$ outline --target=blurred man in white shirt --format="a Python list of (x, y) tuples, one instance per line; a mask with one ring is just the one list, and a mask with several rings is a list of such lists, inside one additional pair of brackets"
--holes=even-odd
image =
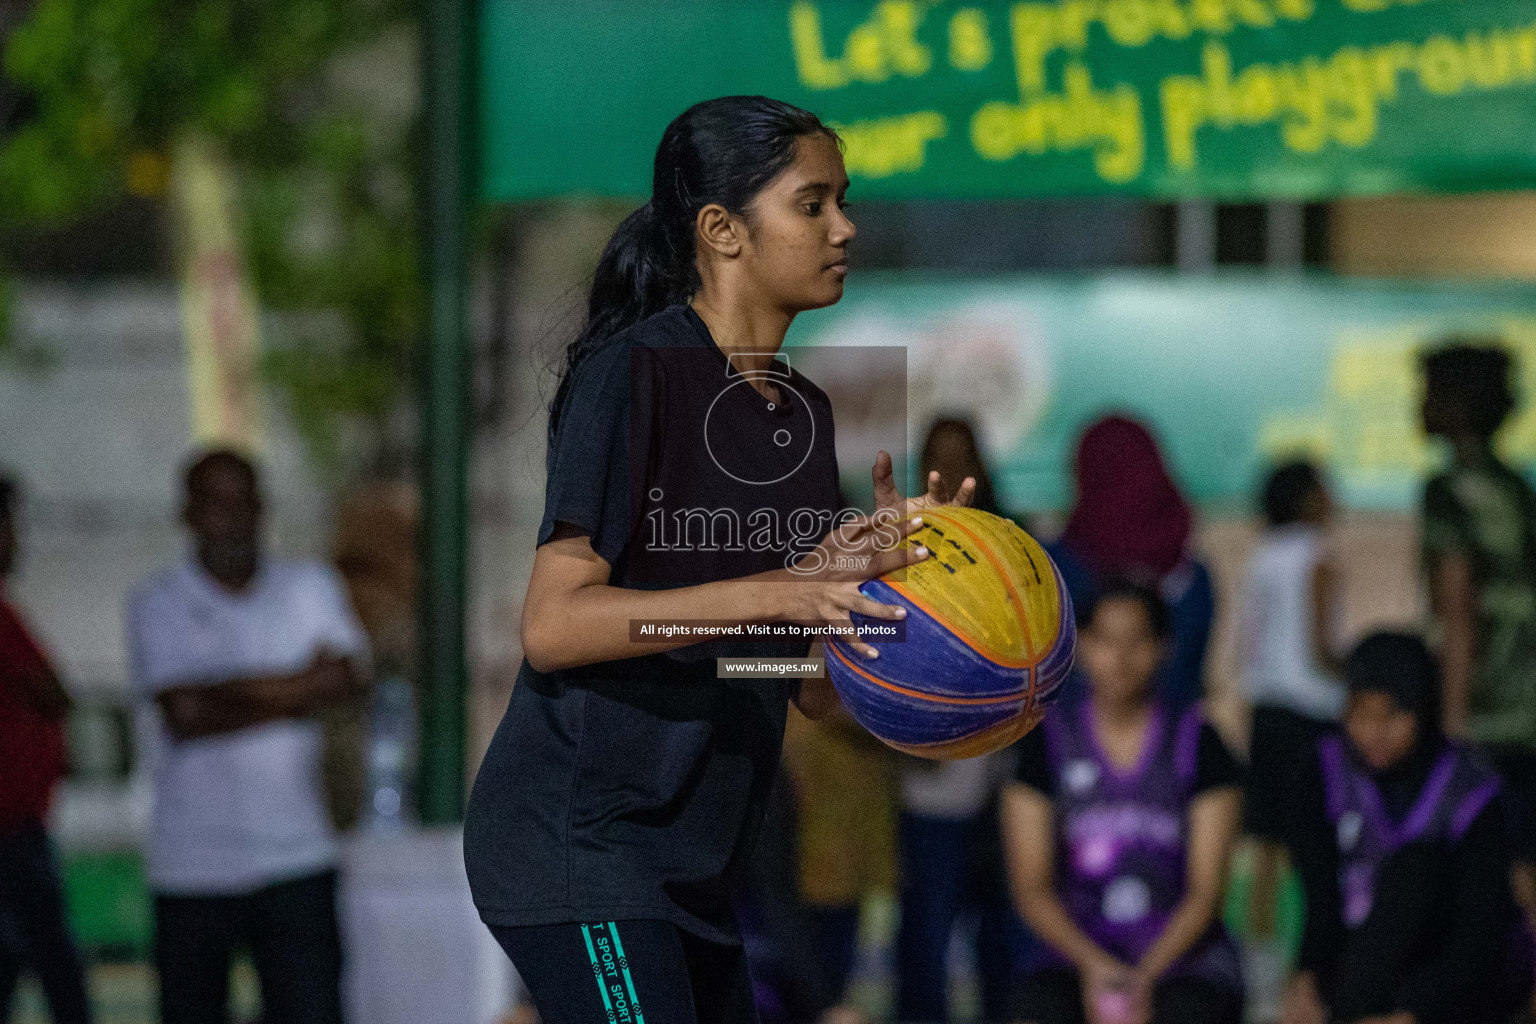
[(155, 803), (147, 870), (156, 905), (156, 952), (163, 1024), (225, 1024), (231, 956), (238, 947), (249, 950), (258, 974), (266, 1024), (339, 1024), (341, 948), (335, 908), (337, 848), (321, 788), (322, 729), (315, 716), (329, 703), (355, 696), (365, 687), (366, 640), (335, 573), (323, 564), (268, 558), (261, 549), (261, 493), (254, 465), (234, 451), (215, 450), (200, 457), (186, 472), (184, 520), (195, 542), (187, 559), (140, 582), (128, 599), (128, 636), (135, 687), (158, 708), (164, 740), (155, 775)]

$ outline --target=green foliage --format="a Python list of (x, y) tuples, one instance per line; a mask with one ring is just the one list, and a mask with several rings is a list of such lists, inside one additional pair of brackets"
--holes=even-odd
[(4, 57), (6, 74), (34, 97), (36, 116), (0, 145), (0, 223), (45, 227), (76, 222), (131, 195), (162, 195), (174, 143), (188, 131), (204, 134), (233, 162), (241, 181), (248, 266), (262, 308), (284, 314), (328, 313), (328, 317), (291, 316), (295, 322), (342, 322), (341, 331), (290, 330), (268, 348), (265, 365), (269, 381), (284, 395), (322, 467), (336, 466), (341, 427), (349, 418), (381, 421), (403, 400), (425, 316), (409, 116), (391, 121), (365, 89), (348, 91), (337, 72), (338, 58), (411, 37), (418, 11), (412, 0), (37, 0), (27, 21), (11, 34)]

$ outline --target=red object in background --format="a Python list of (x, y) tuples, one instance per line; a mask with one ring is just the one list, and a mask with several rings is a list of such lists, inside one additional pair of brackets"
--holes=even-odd
[(10, 603), (0, 596), (0, 832), (46, 819), (54, 787), (66, 768), (63, 722), (46, 718), (29, 703), (23, 693), (21, 680), (52, 671), (46, 656)]
[(1170, 572), (1185, 556), (1192, 525), (1192, 512), (1169, 473), (1155, 438), (1145, 426), (1122, 416), (1106, 416), (1089, 427), (1081, 437), (1076, 457), (1077, 498), (1061, 539), (1089, 564), (1093, 571), (1104, 576), (1150, 571), (1160, 578)]

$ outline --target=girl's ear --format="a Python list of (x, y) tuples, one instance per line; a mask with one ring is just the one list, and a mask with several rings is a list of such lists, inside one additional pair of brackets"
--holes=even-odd
[(705, 247), (722, 257), (730, 259), (739, 256), (742, 246), (741, 222), (720, 205), (711, 203), (703, 207), (696, 216), (696, 228), (701, 254)]

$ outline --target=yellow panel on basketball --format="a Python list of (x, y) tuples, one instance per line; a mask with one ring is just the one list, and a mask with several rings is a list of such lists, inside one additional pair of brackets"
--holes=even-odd
[(923, 511), (924, 526), (903, 543), (928, 546), (930, 558), (886, 579), (893, 588), (934, 617), (969, 646), (999, 665), (1021, 667), (1037, 663), (1057, 640), (1061, 620), (1060, 595), (1051, 562), (1035, 540), (1009, 520), (971, 508), (943, 507)]

